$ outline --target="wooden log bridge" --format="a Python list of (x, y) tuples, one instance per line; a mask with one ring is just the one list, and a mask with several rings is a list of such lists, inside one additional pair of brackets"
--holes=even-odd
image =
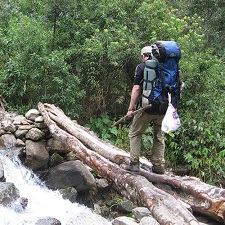
[[(106, 142), (98, 138), (93, 132), (86, 128), (79, 125), (66, 116), (61, 109), (53, 105), (39, 102), (38, 108), (43, 117), (46, 124), (53, 137), (68, 145), (71, 149), (81, 161), (89, 166), (98, 174), (110, 181), (114, 183), (120, 193), (138, 205), (147, 207), (160, 225), (195, 225), (200, 224), (191, 212), (198, 212), (209, 217), (214, 219), (220, 223), (224, 223), (225, 211), (225, 189), (220, 188), (212, 185), (207, 184), (194, 177), (186, 176), (182, 177), (167, 173), (163, 175), (154, 174), (145, 169), (141, 170), (139, 174), (131, 173), (124, 170), (121, 165), (128, 162), (129, 158), (129, 153)], [(147, 159), (141, 159), (142, 168), (150, 168), (151, 164)]]

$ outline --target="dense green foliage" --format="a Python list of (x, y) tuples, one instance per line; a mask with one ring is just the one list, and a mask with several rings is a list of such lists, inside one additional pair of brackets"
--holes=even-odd
[[(203, 0), (167, 0), (168, 3), (179, 9), (179, 14), (182, 18), (185, 14), (187, 16), (191, 16), (191, 17), (195, 14), (197, 14), (203, 18), (203, 21), (198, 25), (202, 27), (202, 28), (205, 35), (208, 41), (208, 46), (209, 46), (213, 47), (217, 54), (224, 55), (225, 41), (224, 43), (225, 25), (224, 17), (225, 7), (225, 2), (222, 0), (207, 0), (209, 1)], [(188, 27), (189, 30), (192, 27)]]
[[(210, 5), (204, 1), (182, 1), (151, 0), (100, 0), (90, 1), (58, 0), (54, 1), (50, 0), (31, 1), (27, 0), (7, 1), (0, 0), (0, 44), (1, 48), (0, 73), (0, 90), (7, 102), (7, 110), (17, 110), (23, 113), (32, 107), (36, 107), (39, 101), (52, 103), (60, 107), (69, 116), (76, 119), (82, 124), (86, 124), (102, 138), (107, 139), (122, 148), (129, 150), (129, 142), (127, 136), (129, 124), (115, 128), (111, 127), (112, 122), (125, 114), (129, 103), (129, 96), (132, 86), (135, 67), (140, 61), (140, 50), (144, 45), (148, 45), (157, 40), (176, 40), (180, 45), (182, 53), (180, 64), (182, 71), (182, 78), (186, 84), (181, 100), (179, 112), (182, 122), (182, 126), (176, 133), (166, 135), (168, 166), (173, 167), (183, 164), (194, 174), (210, 182), (214, 182), (225, 176), (225, 167), (223, 161), (225, 152), (224, 117), (224, 99), (225, 75), (223, 34), (224, 30), (224, 3), (220, 0), (213, 0)], [(143, 137), (143, 150), (142, 154), (148, 157), (151, 145), (151, 127)]]

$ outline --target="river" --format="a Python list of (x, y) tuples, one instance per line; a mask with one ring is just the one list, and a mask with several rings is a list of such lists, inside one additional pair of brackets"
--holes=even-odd
[(45, 186), (32, 171), (28, 169), (23, 166), (18, 158), (15, 150), (7, 150), (3, 149), (5, 150), (0, 150), (0, 159), (3, 165), (6, 182), (11, 182), (15, 184), (20, 193), (20, 196), (28, 198), (28, 204), (24, 211), (20, 212), (17, 212), (11, 208), (7, 207), (0, 206), (0, 225), (34, 225), (37, 220), (44, 217), (52, 217), (58, 219), (62, 225), (107, 225), (111, 224), (111, 222), (94, 213), (91, 209), (77, 203), (72, 203), (68, 200), (63, 199), (61, 195), (58, 191), (53, 191), (45, 187)]

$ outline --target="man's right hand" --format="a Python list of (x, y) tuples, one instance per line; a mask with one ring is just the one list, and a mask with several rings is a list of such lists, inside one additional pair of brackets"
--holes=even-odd
[(127, 113), (128, 118), (129, 117), (133, 117), (133, 111), (132, 110), (128, 110)]

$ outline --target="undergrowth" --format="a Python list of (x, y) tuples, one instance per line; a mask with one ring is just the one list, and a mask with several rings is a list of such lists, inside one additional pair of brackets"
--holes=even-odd
[[(182, 121), (182, 125), (180, 129), (173, 133), (165, 134), (166, 150), (166, 161), (167, 167), (175, 169), (179, 167), (182, 167), (187, 169), (191, 175), (198, 177), (205, 182), (223, 187), (223, 180), (225, 180), (225, 167), (224, 163), (225, 149), (225, 139), (219, 133), (219, 128), (210, 129), (210, 123), (204, 122), (197, 122), (188, 118)], [(117, 126), (113, 126), (114, 121), (106, 113), (101, 118), (91, 118), (89, 122), (85, 126), (90, 128), (98, 137), (109, 142), (118, 147), (129, 152), (129, 140), (128, 135), (130, 123), (121, 124)], [(149, 159), (153, 140), (152, 137), (152, 128), (150, 125), (142, 137), (142, 142), (141, 155)], [(219, 137), (220, 142), (217, 141)]]

